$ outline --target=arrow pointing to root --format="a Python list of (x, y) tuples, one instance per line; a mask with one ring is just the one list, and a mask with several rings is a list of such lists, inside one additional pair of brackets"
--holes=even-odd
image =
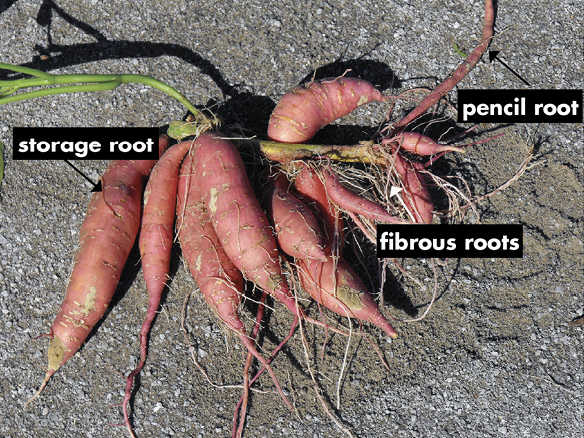
[(93, 182), (90, 178), (83, 173), (70, 162), (68, 160), (64, 160), (68, 165), (72, 167), (72, 168), (89, 182), (93, 185), (91, 192), (98, 192), (102, 191), (102, 184), (100, 179), (97, 184)]
[(414, 218), (412, 214), (407, 207), (402, 198), (400, 194), (400, 193), (403, 189), (403, 188), (392, 186), (390, 190), (389, 198), (396, 196), (412, 220), (414, 220)]
[(498, 58), (498, 53), (499, 55), (500, 51), (496, 51), (492, 50), (493, 51), (489, 51), (489, 61), (492, 63), (495, 59), (498, 61), (510, 71), (523, 82), (528, 86), (530, 86), (530, 84), (517, 73), (512, 69), (504, 62)]

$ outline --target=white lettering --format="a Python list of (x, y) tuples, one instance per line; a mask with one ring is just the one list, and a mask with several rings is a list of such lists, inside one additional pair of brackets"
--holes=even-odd
[(467, 104), (464, 104), (463, 107), (463, 121), (467, 121), (469, 116), (473, 116), (476, 112), (476, 108), (474, 104), (469, 104), (471, 103)]

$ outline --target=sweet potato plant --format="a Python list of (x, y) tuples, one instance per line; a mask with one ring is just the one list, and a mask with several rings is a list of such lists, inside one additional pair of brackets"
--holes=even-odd
[[(137, 367), (127, 378), (122, 409), (126, 428), (134, 436), (128, 411), (134, 380), (145, 364), (148, 335), (169, 277), (170, 249), (177, 238), (185, 260), (203, 298), (228, 331), (235, 333), (248, 354), (244, 367), (242, 396), (234, 412), (233, 437), (243, 434), (250, 390), (260, 374), (267, 370), (285, 405), (293, 407), (271, 365), (285, 344), (303, 336), (297, 334), (310, 324), (346, 337), (379, 329), (392, 338), (398, 338), (399, 327), (389, 315), (343, 255), (348, 227), (361, 231), (366, 239), (374, 241), (376, 224), (431, 224), (438, 215), (429, 188), (441, 180), (430, 171), (428, 166), (447, 153), (465, 153), (462, 145), (442, 144), (414, 130), (415, 122), (442, 99), (472, 70), (485, 52), (493, 36), (494, 9), (492, 0), (486, 0), (481, 42), (448, 78), (428, 94), (410, 113), (392, 122), (393, 114), (373, 137), (353, 146), (319, 145), (309, 143), (321, 128), (373, 101), (387, 103), (401, 97), (385, 95), (362, 78), (336, 77), (316, 80), (294, 87), (279, 100), (270, 118), (267, 130), (256, 138), (239, 137), (232, 128), (221, 128), (217, 117), (199, 112), (183, 95), (161, 82), (138, 75), (55, 75), (0, 63), (0, 67), (34, 77), (0, 82), (0, 104), (63, 92), (108, 90), (126, 82), (151, 85), (182, 101), (193, 115), (186, 120), (171, 123), (167, 134), (180, 142), (169, 146), (169, 136), (160, 137), (160, 161), (113, 162), (103, 176), (103, 191), (93, 195), (80, 234), (80, 245), (64, 302), (47, 335), (50, 339), (46, 377), (27, 405), (41, 393), (52, 375), (83, 345), (89, 333), (106, 311), (130, 251), (137, 237), (149, 296), (148, 309), (140, 335), (140, 359)], [(288, 334), (273, 352), (261, 351), (257, 341), (268, 296), (282, 304), (294, 317)], [(252, 288), (261, 292), (254, 324), (248, 328), (240, 315), (242, 303)], [(261, 151), (251, 171), (240, 155), (243, 149)], [(321, 315), (329, 311), (349, 321), (349, 329)], [(319, 309), (319, 317), (310, 317), (305, 296), (312, 297)], [(403, 204), (390, 197), (389, 188), (395, 186), (403, 188)], [(327, 408), (325, 400), (319, 396), (325, 410), (344, 432), (351, 434)], [(446, 183), (440, 187), (452, 198), (458, 196)], [(256, 374), (249, 375), (253, 358), (259, 362)], [(249, 182), (261, 173), (262, 188)], [(21, 89), (48, 86), (52, 88), (18, 93)], [(455, 221), (454, 214), (442, 211), (440, 217)], [(353, 320), (360, 329), (351, 330)]]

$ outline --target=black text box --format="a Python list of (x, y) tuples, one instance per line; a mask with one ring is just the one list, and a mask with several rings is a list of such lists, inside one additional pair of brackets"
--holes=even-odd
[(525, 89), (466, 90), (462, 89), (458, 91), (458, 122), (485, 123), (582, 123), (583, 119), (582, 101), (583, 97), (583, 90), (555, 90), (551, 89), (539, 90)]
[(523, 230), (521, 225), (422, 225), (401, 225), (379, 224), (377, 228), (377, 254), (378, 258), (399, 257), (421, 258), (426, 257), (453, 258), (520, 258), (523, 254)]
[(18, 160), (77, 160), (158, 159), (158, 128), (142, 128), (138, 127), (122, 128), (118, 127), (90, 128), (75, 127), (71, 128), (32, 128), (14, 127), (13, 132), (13, 159)]

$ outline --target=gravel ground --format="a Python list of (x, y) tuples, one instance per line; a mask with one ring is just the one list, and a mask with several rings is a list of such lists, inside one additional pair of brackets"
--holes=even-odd
[[(484, 127), (488, 133), (506, 132), (506, 136), (469, 149), (465, 156), (449, 158), (450, 171), (466, 177), (474, 194), (487, 193), (514, 175), (530, 144), (536, 146), (534, 165), (514, 185), (479, 205), (483, 223), (520, 223), (525, 230), (523, 259), (460, 259), (438, 270), (440, 298), (426, 318), (418, 323), (396, 323), (401, 336), (390, 344), (379, 331), (371, 330), (371, 341), (379, 344), (391, 368), (387, 372), (369, 343), (352, 336), (338, 407), (336, 386), (347, 340), (332, 336), (321, 361), (322, 331), (309, 327), (305, 330), (318, 386), (336, 418), (357, 437), (464, 436), (582, 437), (584, 433), (582, 326), (567, 325), (584, 312), (582, 296), (583, 152), (582, 125), (551, 124)], [(301, 2), (289, 1), (176, 2), (168, 0), (128, 2), (13, 0), (0, 3), (0, 61), (37, 66), (60, 73), (142, 73), (170, 83), (199, 105), (222, 104), (218, 110), (227, 123), (238, 123), (262, 136), (275, 101), (289, 88), (319, 68), (335, 75), (350, 67), (389, 93), (434, 86), (462, 61), (453, 50), (454, 41), (467, 52), (475, 45), (482, 29), (483, 2), (446, 0)], [(25, 411), (22, 407), (44, 376), (46, 341), (32, 338), (47, 331), (63, 297), (80, 226), (88, 201), (88, 185), (63, 162), (11, 161), (12, 126), (162, 126), (185, 115), (182, 106), (155, 90), (129, 85), (110, 92), (52, 97), (0, 107), (0, 136), (6, 145), (6, 166), (0, 201), (0, 437), (123, 437), (127, 430), (109, 425), (121, 421), (120, 403), (124, 386), (122, 378), (137, 363), (139, 330), (147, 302), (139, 264), (130, 262), (111, 311), (81, 351), (56, 374), (40, 398)], [(151, 336), (149, 358), (135, 395), (133, 420), (138, 437), (229, 436), (234, 407), (242, 390), (212, 386), (194, 365), (180, 325), (183, 297), (196, 286), (182, 264), (177, 247), (172, 284)], [(583, 89), (582, 13), (575, 0), (531, 1), (498, 3), (497, 36), (491, 47), (534, 88)], [(245, 436), (334, 437), (342, 434), (317, 401), (298, 334), (273, 365), (297, 410), (291, 413), (273, 391), (270, 379), (265, 377), (251, 400)], [(186, 321), (200, 362), (216, 385), (239, 385), (244, 356), (234, 337), (226, 334), (199, 297), (192, 295)], [(433, 279), (426, 260), (404, 260), (405, 267), (424, 284), (422, 288), (392, 269), (393, 290), (387, 291), (385, 312), (402, 318), (420, 315), (431, 293)], [(464, 88), (524, 88), (523, 84), (499, 63), (482, 62), (460, 86)], [(357, 135), (378, 124), (387, 108), (373, 105), (342, 121), (336, 128)], [(264, 332), (264, 349), (285, 334), (292, 318), (277, 304)], [(79, 160), (78, 166), (96, 181), (107, 163)]]

